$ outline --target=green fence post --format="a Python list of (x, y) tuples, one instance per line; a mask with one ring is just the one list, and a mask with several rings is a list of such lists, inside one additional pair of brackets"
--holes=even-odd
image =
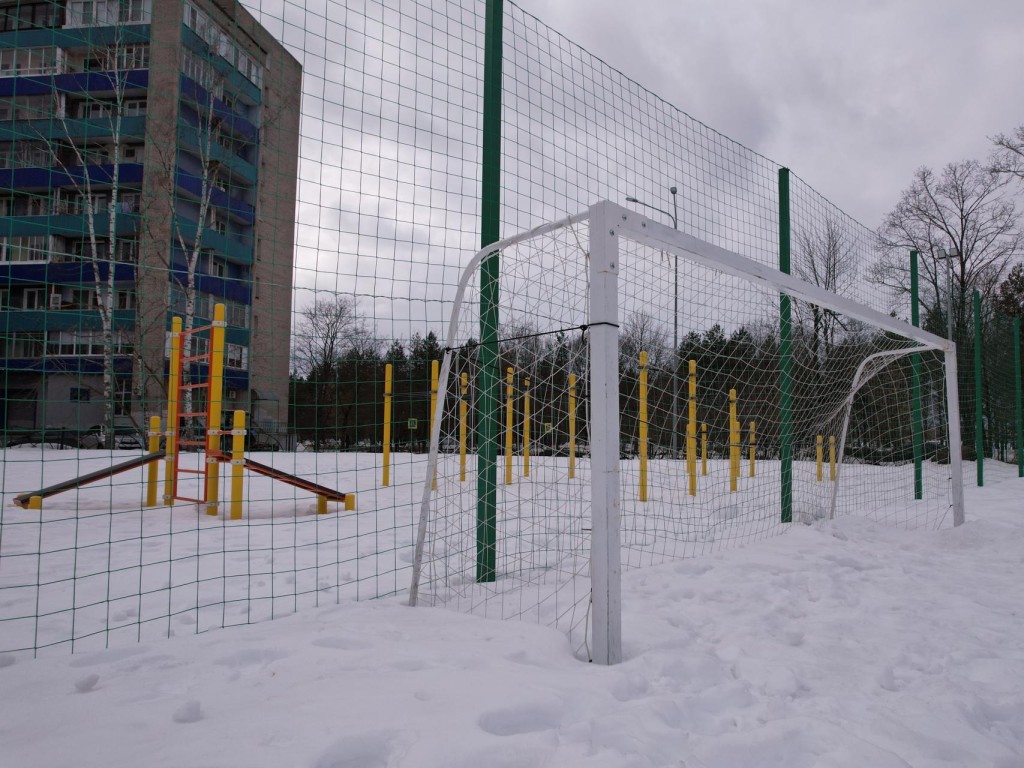
[[(912, 418), (913, 440), (914, 470), (914, 500), (921, 500), (923, 496), (923, 476), (922, 471), (923, 447), (923, 423), (921, 393), (921, 358), (919, 352), (911, 355), (912, 371)], [(910, 253), (911, 263), (911, 318), (913, 327), (920, 327), (919, 306), (919, 275), (918, 266), (919, 252), (912, 249)]]
[[(479, 417), (477, 421), (478, 478), (477, 533), (477, 557), (476, 578), (478, 582), (490, 582), (496, 579), (496, 515), (497, 401), (495, 390), (498, 380), (499, 271), (499, 255), (495, 252), (483, 262), (481, 273), (480, 320), (481, 342), (479, 384)], [(503, 0), (487, 0), (485, 14), (484, 81), (482, 127), (481, 248), (500, 240), (500, 196)]]
[[(780, 409), (779, 420), (781, 483), (781, 522), (786, 523), (792, 522), (793, 499), (793, 469), (792, 374), (792, 335), (791, 298), (785, 294), (780, 294)], [(789, 168), (780, 168), (778, 174), (779, 200), (779, 270), (789, 275), (791, 267), (791, 245)]]
[(1015, 399), (1016, 433), (1016, 455), (1019, 477), (1024, 477), (1024, 411), (1024, 403), (1022, 403), (1021, 341), (1021, 321), (1019, 316), (1013, 319), (1014, 347)]
[(982, 349), (981, 297), (979, 291), (975, 290), (973, 296), (974, 336), (975, 419), (975, 440), (977, 475), (977, 486), (981, 488), (984, 484), (984, 430), (982, 384)]

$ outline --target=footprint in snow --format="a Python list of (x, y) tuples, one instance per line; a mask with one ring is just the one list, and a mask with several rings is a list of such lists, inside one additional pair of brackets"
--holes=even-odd
[(74, 684), (76, 691), (80, 693), (86, 693), (92, 691), (95, 687), (99, 680), (99, 675), (94, 673), (86, 676), (76, 681)]

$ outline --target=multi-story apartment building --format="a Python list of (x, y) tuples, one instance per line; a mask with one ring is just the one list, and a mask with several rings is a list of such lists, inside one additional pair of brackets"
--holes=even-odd
[(248, 409), (259, 429), (279, 434), (286, 424), (301, 70), (299, 63), (235, 0), (0, 0), (0, 429), (79, 433), (112, 421), (142, 423), (145, 416), (165, 412), (169, 320), (176, 314), (199, 326), (209, 324), (214, 303), (227, 304), (226, 392), (230, 407)]

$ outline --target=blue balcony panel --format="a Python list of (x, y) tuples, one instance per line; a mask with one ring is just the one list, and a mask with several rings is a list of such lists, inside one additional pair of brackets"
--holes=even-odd
[(116, 73), (95, 71), (89, 72), (19, 77), (0, 77), (0, 97), (8, 98), (15, 95), (44, 95), (56, 91), (71, 94), (111, 91), (119, 87), (127, 91), (144, 91), (148, 86), (148, 69), (138, 69), (120, 73), (120, 85)]
[[(22, 190), (29, 189), (51, 189), (61, 187), (71, 187), (75, 189), (85, 189), (85, 178), (87, 174), (92, 185), (111, 185), (113, 181), (114, 167), (111, 163), (106, 165), (73, 166), (66, 169), (58, 168), (32, 168), (0, 169), (0, 189)], [(118, 171), (118, 183), (126, 185), (141, 185), (143, 178), (143, 165), (136, 163), (120, 163)]]
[[(251, 142), (256, 142), (258, 135), (258, 130), (255, 125), (235, 113), (222, 101), (214, 96), (213, 101), (214, 114), (222, 120), (224, 125), (233, 133), (243, 137)], [(181, 98), (193, 100), (199, 104), (207, 104), (210, 97), (205, 89), (190, 78), (181, 74)]]
[[(91, 262), (75, 262), (23, 264), (0, 264), (0, 285), (11, 286), (37, 285), (47, 283), (62, 285), (80, 285), (91, 286), (94, 281), (93, 266)], [(135, 264), (115, 263), (114, 282), (135, 282)], [(101, 279), (105, 281), (109, 274), (110, 262), (100, 262), (98, 266)]]
[[(210, 147), (210, 155), (213, 160), (222, 164), (235, 176), (247, 184), (255, 185), (257, 180), (257, 171), (255, 166), (220, 144), (213, 143)], [(198, 157), (200, 150), (200, 131), (196, 127), (185, 122), (180, 122), (178, 134), (180, 147), (186, 151), (190, 151)]]
[[(210, 192), (210, 203), (219, 208), (227, 210), (230, 214), (240, 219), (246, 224), (252, 226), (255, 221), (255, 209), (250, 204), (232, 197), (220, 189), (214, 188)], [(202, 192), (202, 178), (178, 169), (176, 173), (176, 183), (178, 187), (198, 199)]]
[[(101, 374), (104, 367), (102, 357), (90, 356), (44, 356), (37, 358), (13, 358), (0, 361), (0, 370), (15, 371), (28, 371), (44, 373)], [(114, 372), (119, 375), (128, 375), (132, 373), (132, 357), (123, 355), (116, 355), (114, 359)]]

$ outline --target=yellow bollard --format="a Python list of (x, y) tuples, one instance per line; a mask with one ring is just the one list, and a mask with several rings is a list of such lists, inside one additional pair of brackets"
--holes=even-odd
[(575, 479), (576, 458), (576, 374), (569, 373), (569, 380), (568, 413), (569, 452), (568, 479)]
[(392, 416), (393, 378), (393, 364), (386, 364), (385, 369), (384, 396), (383, 435), (383, 454), (382, 487), (388, 487), (390, 483), (390, 459)]
[[(439, 362), (435, 360), (431, 362), (431, 384), (430, 405), (429, 434), (431, 441), (433, 438), (433, 432), (436, 404), (437, 403), (439, 379)], [(432, 490), (437, 490), (437, 472), (435, 468), (431, 483)]]
[(830, 481), (835, 481), (836, 477), (836, 440), (835, 436), (829, 436), (829, 457), (830, 477)]
[(638, 426), (639, 436), (639, 478), (638, 497), (640, 502), (646, 502), (648, 498), (648, 382), (649, 378), (648, 365), (649, 357), (647, 351), (640, 351), (639, 356), (639, 422)]
[(689, 496), (697, 496), (697, 439), (696, 435), (697, 415), (697, 376), (696, 372), (697, 364), (692, 358), (689, 362), (688, 379), (688, 420), (686, 430), (686, 461), (688, 478)]
[(171, 344), (169, 367), (167, 415), (165, 450), (165, 469), (164, 505), (173, 505), (177, 490), (177, 443), (179, 428), (179, 405), (182, 341), (182, 318), (172, 317)]
[(327, 514), (328, 510), (327, 504), (328, 500), (326, 496), (318, 495), (316, 498), (316, 514), (320, 515)]
[[(158, 480), (158, 461), (148, 463), (147, 470), (147, 488), (146, 507), (152, 507), (157, 505)], [(161, 420), (159, 416), (151, 416), (149, 421), (148, 442), (148, 453), (152, 454), (159, 452), (161, 432)]]
[(461, 376), (460, 401), (460, 481), (465, 481), (466, 477), (466, 458), (467, 436), (467, 423), (468, 403), (467, 399), (468, 391), (468, 372), (463, 372)]
[(523, 438), (523, 477), (530, 477), (530, 379), (526, 378), (524, 382), (523, 426), (522, 428)]
[(233, 414), (231, 456), (230, 520), (241, 520), (243, 516), (242, 506), (243, 492), (243, 475), (246, 429), (246, 413), (241, 410), (235, 410)]
[(211, 330), (211, 349), (208, 390), (209, 414), (209, 421), (207, 425), (206, 476), (206, 514), (213, 516), (218, 515), (220, 470), (222, 411), (226, 318), (225, 304), (219, 303), (214, 306), (214, 317)]
[(356, 510), (356, 494), (352, 493), (347, 493), (349, 494), (345, 494), (344, 505), (344, 509), (347, 511), (352, 511)]
[(43, 510), (43, 496), (35, 495), (30, 497), (27, 509), (34, 510)]
[(823, 478), (823, 436), (819, 434), (816, 438), (816, 481), (821, 482)]
[(701, 427), (701, 476), (707, 476), (707, 424), (702, 422)]
[(512, 367), (508, 367), (506, 379), (506, 407), (505, 452), (505, 484), (508, 485), (512, 483), (513, 471), (513, 429), (514, 425), (513, 394), (513, 378), (514, 372)]
[(754, 478), (756, 473), (755, 469), (756, 455), (756, 425), (754, 421), (749, 422), (749, 477)]
[(729, 455), (730, 477), (730, 492), (736, 492), (739, 474), (740, 450), (739, 423), (737, 419), (737, 397), (735, 389), (730, 389), (729, 396)]

